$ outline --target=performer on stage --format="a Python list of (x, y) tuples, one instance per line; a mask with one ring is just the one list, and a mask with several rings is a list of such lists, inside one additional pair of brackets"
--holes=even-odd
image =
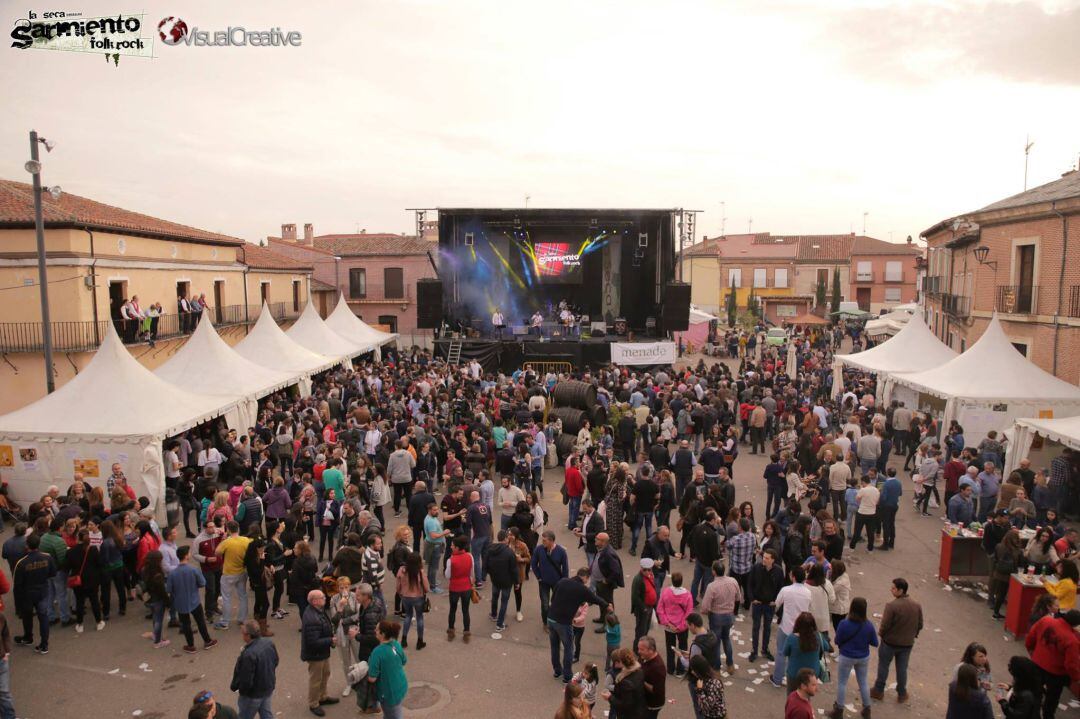
[(565, 308), (560, 313), (560, 321), (562, 322), (564, 329), (564, 333), (566, 337), (572, 337), (574, 330), (574, 322), (575, 318), (573, 313), (569, 308), (565, 306), (565, 300), (559, 304)]
[(505, 319), (498, 307), (496, 307), (491, 319), (493, 327), (493, 334), (495, 338), (500, 340), (502, 339), (503, 329), (505, 325)]
[(543, 315), (538, 309), (533, 315), (530, 322), (531, 328), (531, 332), (539, 337), (543, 338)]

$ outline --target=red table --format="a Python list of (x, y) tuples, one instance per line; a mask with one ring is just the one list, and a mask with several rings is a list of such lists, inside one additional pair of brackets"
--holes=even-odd
[(939, 579), (944, 582), (948, 582), (950, 576), (987, 576), (989, 572), (989, 563), (988, 558), (982, 546), (982, 537), (951, 536), (947, 530), (942, 529), (941, 550), (939, 566)]
[(1014, 574), (1010, 577), (1007, 598), (1007, 608), (1005, 622), (1005, 629), (1013, 634), (1018, 639), (1023, 638), (1026, 634), (1031, 611), (1039, 596), (1047, 592), (1038, 578), (1033, 583), (1028, 583), (1018, 574)]

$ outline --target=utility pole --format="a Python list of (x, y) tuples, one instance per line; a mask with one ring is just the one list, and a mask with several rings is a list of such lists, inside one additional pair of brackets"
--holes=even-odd
[(721, 200), (721, 237), (725, 236), (726, 222), (726, 202)]
[(865, 237), (867, 230), (867, 221), (868, 211), (863, 211), (863, 222), (862, 233)]
[(751, 216), (748, 220), (748, 234), (752, 234), (752, 231), (753, 219)]
[(1023, 188), (1026, 192), (1028, 184), (1028, 161), (1031, 148), (1034, 144), (1034, 141), (1031, 141), (1029, 136), (1026, 136), (1025, 141), (1024, 158), (1024, 184)]
[(530, 199), (530, 195), (525, 195), (525, 209), (528, 209)]
[(51, 321), (50, 317), (47, 281), (46, 256), (42, 203), (41, 167), (39, 157), (38, 145), (40, 141), (37, 132), (32, 130), (30, 136), (31, 163), (27, 163), (27, 168), (33, 175), (33, 199), (34, 203), (40, 302), (47, 393), (55, 392), (55, 381), (53, 370)]

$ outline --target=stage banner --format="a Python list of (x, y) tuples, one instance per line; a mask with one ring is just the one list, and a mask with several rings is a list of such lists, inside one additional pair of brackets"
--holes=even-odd
[(639, 365), (672, 364), (676, 361), (676, 347), (674, 342), (657, 342), (653, 343), (611, 343), (611, 363), (618, 365)]

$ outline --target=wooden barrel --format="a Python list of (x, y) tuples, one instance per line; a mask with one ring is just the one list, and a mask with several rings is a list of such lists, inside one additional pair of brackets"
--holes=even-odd
[(607, 411), (601, 403), (597, 403), (594, 407), (590, 414), (590, 420), (592, 427), (599, 427), (607, 424), (608, 419), (608, 415)]
[(555, 405), (559, 407), (571, 407), (591, 412), (596, 404), (596, 387), (589, 383), (573, 380), (566, 380), (557, 383), (552, 390), (552, 397)]
[(553, 418), (559, 418), (562, 422), (563, 432), (572, 435), (576, 436), (580, 430), (584, 421), (589, 418), (589, 413), (581, 409), (566, 406), (552, 408), (548, 414), (549, 421)]
[(560, 463), (573, 452), (576, 441), (576, 436), (565, 432), (556, 437), (556, 450)]

